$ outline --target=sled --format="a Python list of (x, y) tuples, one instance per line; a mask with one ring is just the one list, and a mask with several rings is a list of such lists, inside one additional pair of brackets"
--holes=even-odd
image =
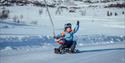
[(79, 53), (81, 52), (77, 49), (75, 49), (73, 53), (70, 49), (71, 48), (65, 48), (60, 50), (59, 48), (54, 48), (54, 53), (56, 54), (60, 54), (71, 53), (71, 54), (75, 53)]

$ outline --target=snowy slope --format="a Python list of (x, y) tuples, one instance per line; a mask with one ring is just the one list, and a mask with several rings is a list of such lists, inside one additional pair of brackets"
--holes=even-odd
[(125, 53), (124, 54), (125, 50), (125, 43), (120, 43), (118, 44), (113, 44), (105, 45), (97, 46), (99, 45), (94, 46), (82, 47), (79, 48), (80, 52), (81, 53), (71, 54), (64, 54), (62, 55), (58, 54), (54, 54), (53, 52), (53, 48), (55, 47), (48, 46), (50, 47), (46, 46), (48, 47), (32, 48), (28, 48), (17, 50), (13, 50), (9, 49), (7, 50), (3, 50), (0, 52), (1, 58), (0, 56), (1, 63), (77, 63), (75, 62), (80, 63), (101, 63), (99, 62), (104, 63), (124, 63), (125, 61), (125, 55), (124, 57)]
[[(63, 31), (65, 22), (66, 23), (70, 23), (69, 22), (73, 24), (73, 27), (75, 27), (77, 19), (78, 20), (80, 21), (80, 28), (78, 32), (77, 34), (76, 32), (75, 38), (77, 41), (77, 49), (81, 51), (80, 52), (75, 54), (68, 54), (68, 53), (60, 55), (56, 54), (54, 54), (53, 50), (55, 47), (59, 47), (59, 45), (55, 43), (53, 38), (52, 31), (52, 26), (45, 7), (34, 6), (31, 4), (26, 5), (22, 6), (16, 6), (18, 5), (11, 6), (5, 7), (7, 6), (0, 6), (0, 10), (4, 8), (10, 11), (9, 16), (7, 19), (0, 19), (0, 63), (125, 63), (125, 12), (124, 8), (104, 8), (104, 6), (108, 6), (110, 4), (122, 3), (125, 1), (121, 0), (121, 1), (117, 1), (105, 3), (94, 3), (92, 4), (80, 2), (65, 2), (58, 6), (53, 8), (49, 7), (50, 12), (53, 20), (56, 33), (57, 34)], [(75, 12), (69, 12), (75, 9), (71, 9), (72, 7), (76, 7)], [(108, 11), (112, 13), (112, 15), (111, 16), (107, 16)], [(32, 1), (38, 1), (40, 2), (44, 0), (29, 0)], [(53, 0), (46, 0), (51, 4)], [(66, 7), (61, 9), (58, 8), (62, 6)], [(15, 18), (16, 19), (18, 20), (16, 22)], [(92, 1), (96, 1), (98, 0), (94, 0)]]
[(45, 50), (45, 52), (41, 51), (36, 53), (28, 54), (21, 55), (11, 56), (1, 58), (2, 62), (1, 60), (1, 63), (18, 63), (16, 62), (21, 63), (77, 63), (75, 62), (80, 63), (84, 63), (82, 62), (87, 63), (101, 63), (99, 62), (104, 63), (123, 63), (125, 62), (124, 58), (125, 59), (124, 55), (125, 50), (110, 50), (108, 51), (101, 51), (97, 52), (99, 51), (93, 52), (85, 52), (78, 54), (76, 54), (72, 55), (74, 54), (69, 55), (71, 54), (61, 55), (57, 55), (50, 52), (46, 52)]
[[(70, 13), (69, 10), (63, 9), (61, 12), (61, 14), (56, 14), (57, 8), (49, 8), (50, 12), (51, 10), (51, 15), (53, 19), (55, 26), (56, 31), (58, 31), (57, 33), (63, 30), (63, 27), (65, 23), (69, 22), (73, 24), (75, 24), (78, 19), (81, 23), (81, 27), (79, 33), (80, 35), (97, 34), (115, 35), (123, 35), (124, 33), (124, 27), (125, 29), (124, 22), (124, 17), (125, 15), (121, 13), (124, 11), (124, 8), (116, 9), (118, 8), (100, 8), (96, 7), (96, 8), (91, 7), (89, 8), (82, 8), (75, 11), (77, 12), (73, 13)], [(30, 5), (26, 6), (17, 6), (7, 7), (5, 8), (10, 10), (9, 18), (3, 21), (11, 23), (13, 23), (15, 15), (22, 23), (20, 24), (27, 25), (31, 25), (29, 26), (18, 26), (11, 24), (7, 25), (9, 24), (4, 23), (5, 25), (0, 25), (1, 29), (0, 34), (23, 34), (44, 35), (42, 34), (47, 35), (51, 34), (52, 30), (50, 20), (47, 13), (46, 8), (37, 7)], [(107, 16), (107, 11), (112, 12), (112, 16)], [(119, 13), (118, 14), (118, 16), (114, 16), (115, 12)], [(85, 13), (86, 14), (82, 16), (81, 13), (82, 10), (84, 14)], [(3, 28), (7, 26), (11, 28), (5, 29)], [(39, 15), (40, 10), (44, 13), (40, 14)], [(37, 24), (32, 24), (32, 22), (37, 22)], [(1, 22), (0, 22), (0, 24), (4, 24)], [(23, 16), (22, 18), (20, 17)], [(47, 28), (44, 28), (45, 27)]]

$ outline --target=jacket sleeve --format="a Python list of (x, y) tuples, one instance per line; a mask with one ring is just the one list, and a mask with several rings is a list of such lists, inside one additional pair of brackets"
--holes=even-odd
[(77, 32), (79, 28), (79, 24), (77, 25), (76, 26), (73, 31), (73, 33), (76, 33)]

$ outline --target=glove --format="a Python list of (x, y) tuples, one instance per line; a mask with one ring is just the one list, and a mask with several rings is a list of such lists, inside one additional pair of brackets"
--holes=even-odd
[(77, 25), (79, 25), (79, 21), (77, 21)]
[(52, 37), (56, 39), (58, 37), (54, 36)]

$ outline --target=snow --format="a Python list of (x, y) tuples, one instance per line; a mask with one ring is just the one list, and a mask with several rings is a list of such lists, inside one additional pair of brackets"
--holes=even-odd
[[(121, 12), (125, 12), (124, 8), (104, 8), (104, 7), (109, 5), (110, 4), (122, 3), (125, 1), (119, 0), (121, 1), (117, 1), (105, 3), (95, 3), (91, 4), (82, 2), (73, 2), (73, 0), (69, 3), (70, 2), (64, 2), (62, 3), (58, 6), (54, 8), (49, 7), (49, 10), (53, 20), (56, 33), (57, 34), (63, 31), (64, 24), (69, 22), (73, 24), (73, 27), (75, 27), (77, 19), (78, 20), (80, 21), (80, 28), (78, 32), (77, 32), (75, 36), (75, 40), (77, 41), (77, 49), (81, 52), (74, 54), (68, 54), (70, 53), (62, 54), (54, 54), (53, 48), (58, 47), (60, 46), (54, 42), (52, 31), (52, 26), (45, 7), (40, 7), (34, 6), (31, 4), (29, 4), (25, 6), (18, 6), (16, 5), (12, 6), (4, 7), (10, 11), (9, 16), (9, 18), (5, 19), (0, 19), (0, 63), (51, 63), (101, 63), (125, 63), (125, 14)], [(107, 16), (107, 11), (112, 12), (112, 16)], [(68, 11), (73, 10), (75, 9), (71, 9), (72, 7), (76, 7), (75, 12), (70, 12)], [(57, 9), (62, 6), (67, 7), (65, 8), (59, 9), (60, 11), (59, 13)], [(48, 3), (51, 4), (53, 3), (53, 0), (47, 0)], [(44, 1), (42, 0), (31, 0), (34, 1)], [(3, 7), (4, 6), (0, 6), (0, 11)], [(115, 14), (116, 13), (119, 15), (115, 16)], [(18, 20), (20, 21), (18, 24)], [(93, 0), (96, 1), (98, 0)]]
[[(53, 47), (50, 46), (45, 48), (46, 47), (42, 48), (44, 47), (30, 48), (26, 48), (17, 50), (9, 51), (3, 51), (5, 52), (1, 51), (0, 53), (1, 55), (1, 63), (18, 63), (16, 62), (21, 63), (42, 63), (40, 62), (45, 63), (50, 63), (50, 62), (54, 63), (58, 62), (57, 63), (83, 63), (83, 62), (88, 63), (92, 62), (95, 63), (101, 63), (99, 62), (106, 63), (104, 62), (111, 63), (118, 63), (116, 62), (124, 63), (125, 55), (124, 57), (125, 53), (124, 54), (125, 50), (125, 47), (123, 43), (118, 43), (120, 44), (110, 44), (108, 45), (94, 46), (81, 47), (78, 49), (82, 52), (74, 54), (65, 54), (61, 55), (55, 54), (53, 52)], [(64, 60), (66, 61), (63, 61)]]
[[(85, 36), (87, 35), (79, 36), (77, 38), (77, 49), (81, 52), (74, 54), (68, 54), (70, 53), (62, 54), (55, 54), (53, 49), (56, 47), (60, 46), (59, 45), (55, 43), (52, 42), (55, 42), (51, 40), (54, 40), (47, 36), (29, 36), (11, 35), (5, 36), (7, 35), (2, 35), (1, 39), (0, 46), (4, 46), (0, 48), (3, 48), (0, 51), (0, 59), (1, 63), (34, 63), (50, 63), (50, 62), (54, 63), (59, 62), (57, 63), (77, 63), (75, 62), (81, 63), (85, 62), (86, 63), (91, 63), (89, 62), (97, 63), (101, 63), (99, 62), (106, 63), (104, 62), (111, 63), (117, 62), (124, 63), (125, 61), (124, 62), (125, 57), (124, 55), (125, 49), (125, 40), (124, 36), (109, 36), (99, 35), (95, 35), (89, 36), (91, 35)], [(86, 39), (87, 40), (82, 40), (82, 39)], [(62, 60), (66, 60), (64, 61), (62, 62)], [(40, 42), (39, 40), (40, 37)], [(10, 42), (10, 46), (9, 44)]]
[[(81, 26), (80, 31), (84, 31), (85, 32), (80, 32), (78, 33), (82, 35), (84, 34), (88, 35), (89, 34), (96, 34), (94, 33), (99, 34), (106, 34), (110, 35), (109, 34), (113, 35), (113, 34), (118, 35), (122, 35), (125, 33), (123, 32), (125, 27), (124, 26), (124, 15), (121, 14), (122, 11), (124, 11), (124, 9), (110, 8), (112, 9), (108, 8), (109, 9), (101, 8), (102, 9), (98, 8), (83, 8), (83, 9), (85, 13), (86, 11), (85, 16), (81, 16), (80, 10), (76, 10), (76, 13), (69, 13), (68, 10), (63, 9), (62, 13), (60, 14), (62, 15), (55, 14), (57, 10), (56, 8), (49, 8), (49, 9), (51, 12), (52, 17), (55, 25), (56, 31), (62, 31), (63, 27), (65, 23), (70, 22), (73, 24), (78, 20), (81, 22)], [(24, 26), (20, 27), (16, 25), (13, 25), (12, 23), (11, 27), (12, 25), (14, 28), (2, 29), (0, 32), (2, 34), (25, 34), (42, 35), (47, 35), (51, 34), (51, 30), (52, 30), (50, 21), (47, 13), (46, 8), (43, 8), (31, 6), (30, 5), (28, 6), (19, 6), (5, 7), (10, 10), (11, 14), (10, 12), (10, 17), (8, 18), (11, 18), (4, 21), (11, 22), (13, 21), (13, 17), (17, 16), (20, 21), (21, 19), (23, 25), (30, 25), (28, 26)], [(113, 13), (113, 16), (106, 16), (107, 12), (108, 11), (109, 11)], [(38, 24), (35, 25), (31, 24), (33, 22), (36, 21)], [(41, 8), (43, 12), (40, 16), (39, 11), (40, 10), (41, 10)], [(116, 12), (118, 13), (118, 16), (114, 16), (115, 11)], [(21, 17), (21, 16), (23, 16), (22, 20)], [(9, 27), (10, 25), (7, 25)], [(61, 25), (56, 25), (59, 24)], [(94, 11), (91, 11), (92, 10)], [(45, 27), (47, 28), (44, 28)], [(102, 30), (103, 29), (105, 30)]]

